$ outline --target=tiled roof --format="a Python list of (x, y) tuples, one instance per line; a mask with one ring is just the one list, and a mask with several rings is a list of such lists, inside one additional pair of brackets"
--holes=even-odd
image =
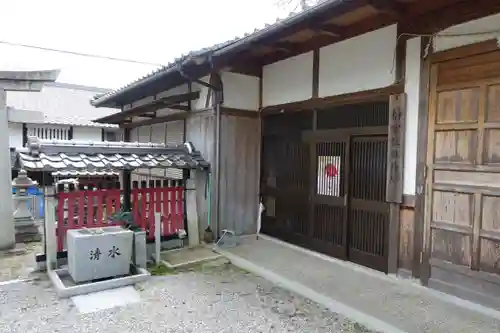
[(156, 76), (162, 75), (177, 69), (181, 65), (186, 62), (197, 58), (210, 57), (214, 52), (226, 51), (222, 49), (228, 48), (234, 44), (250, 42), (253, 39), (263, 37), (265, 34), (277, 31), (290, 25), (297, 19), (304, 19), (313, 14), (317, 14), (328, 7), (336, 6), (343, 3), (351, 2), (353, 0), (327, 0), (299, 12), (290, 12), (287, 17), (282, 19), (277, 19), (273, 24), (267, 24), (262, 28), (256, 28), (252, 33), (247, 33), (242, 36), (195, 51), (190, 52), (175, 59), (166, 65), (120, 88), (96, 95), (91, 102), (93, 105), (98, 106), (105, 102), (105, 100), (125, 91), (141, 85), (146, 81)]
[(101, 123), (94, 122), (82, 117), (76, 116), (68, 116), (64, 117), (58, 116), (48, 115), (44, 114), (44, 124), (62, 125), (75, 126), (93, 127), (108, 128), (118, 128), (118, 125), (113, 124)]
[(31, 171), (93, 171), (107, 171), (130, 170), (138, 168), (168, 168), (191, 169), (204, 169), (210, 166), (193, 147), (190, 143), (174, 147), (169, 147), (162, 144), (144, 143), (102, 142), (92, 142), (61, 140), (41, 140), (35, 137), (30, 137), (26, 148), (17, 152), (15, 167)]
[(91, 176), (118, 176), (120, 172), (112, 171), (90, 171), (86, 170), (82, 171), (72, 170), (65, 170), (61, 171), (56, 171), (52, 173), (52, 176), (59, 177), (72, 177)]

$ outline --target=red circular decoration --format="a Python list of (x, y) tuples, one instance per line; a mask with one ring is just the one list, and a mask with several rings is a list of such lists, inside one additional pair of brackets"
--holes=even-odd
[(336, 166), (332, 164), (327, 164), (324, 169), (325, 174), (326, 176), (331, 178), (332, 177), (337, 177), (338, 175), (338, 171)]

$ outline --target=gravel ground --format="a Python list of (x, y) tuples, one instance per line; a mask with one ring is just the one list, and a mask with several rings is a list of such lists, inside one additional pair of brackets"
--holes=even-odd
[(340, 332), (371, 333), (366, 328), (305, 299), (281, 289), (262, 279), (228, 264), (220, 262), (216, 264), (208, 264), (185, 271), (163, 276), (156, 276), (137, 286), (142, 302), (125, 306), (83, 315), (79, 313), (70, 299), (58, 300), (52, 289), (49, 281), (44, 275), (40, 275), (29, 282), (0, 286), (0, 332), (16, 333), (49, 332), (137, 333), (141, 332), (250, 332), (254, 333), (289, 332)]

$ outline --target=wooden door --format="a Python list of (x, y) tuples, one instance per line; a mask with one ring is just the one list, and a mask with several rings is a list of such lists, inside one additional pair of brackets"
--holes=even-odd
[(500, 274), (500, 79), (500, 52), (492, 52), (486, 54), (434, 64), (431, 69), (427, 165), (426, 206), (424, 243), (430, 266), (424, 266), (424, 281), (432, 275), (432, 267), (443, 267), (451, 264)]
[(308, 209), (309, 205), (309, 173), (310, 161), (309, 146), (301, 141), (300, 136), (269, 136), (264, 139), (262, 155), (263, 162), (261, 188), (261, 193), (264, 205), (266, 209), (263, 215), (262, 231), (271, 235), (296, 244), (306, 246), (309, 239)]
[(388, 237), (389, 215), (389, 205), (386, 201), (387, 155), (388, 140), (387, 135), (376, 136), (369, 135), (352, 137), (350, 154), (351, 158), (349, 173), (349, 201), (348, 238), (348, 252), (349, 260), (368, 267), (382, 271), (387, 273), (388, 259)]

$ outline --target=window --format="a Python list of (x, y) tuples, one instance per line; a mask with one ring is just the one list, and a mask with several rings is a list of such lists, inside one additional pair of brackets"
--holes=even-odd
[(58, 140), (70, 140), (70, 127), (56, 126), (55, 127), (45, 125), (33, 126), (28, 125), (27, 132), (28, 137), (33, 136), (37, 137), (41, 139)]

